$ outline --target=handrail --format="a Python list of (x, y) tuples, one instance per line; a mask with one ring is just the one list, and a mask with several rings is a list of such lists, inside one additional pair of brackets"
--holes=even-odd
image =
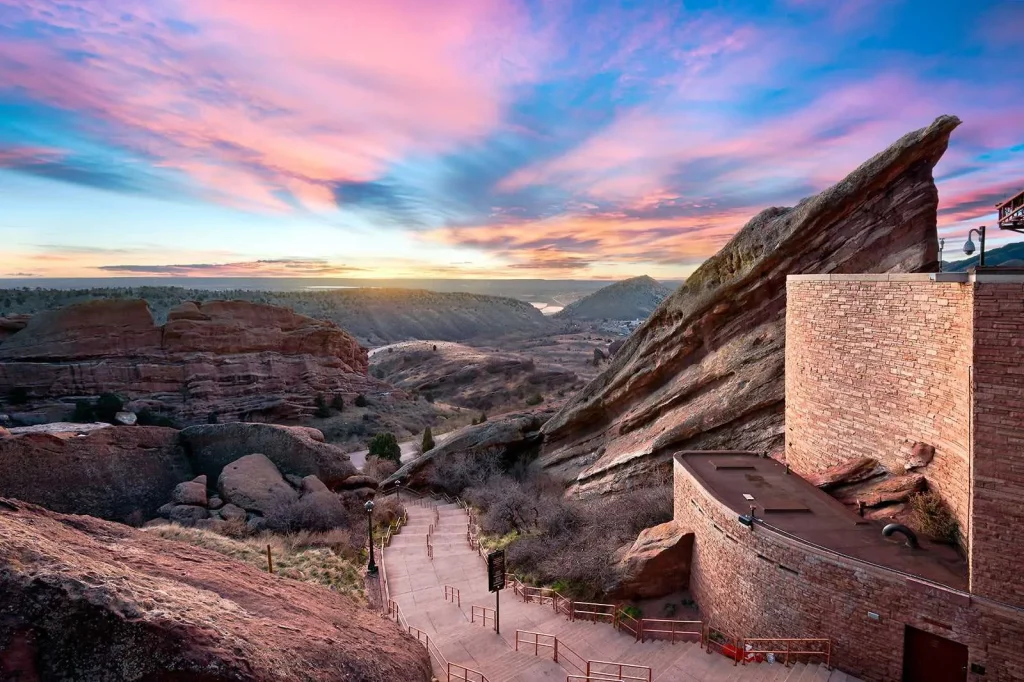
[(633, 634), (635, 641), (642, 641), (643, 629), (643, 621), (637, 619), (626, 613), (624, 609), (619, 609), (615, 617), (615, 622), (617, 629), (624, 630)]
[(701, 640), (707, 654), (713, 653), (713, 649), (732, 659), (735, 666), (742, 657), (742, 647), (738, 638), (733, 636), (728, 633), (709, 624), (703, 627)]
[[(566, 668), (565, 662), (581, 672), (586, 672), (589, 662), (554, 635), (530, 631), (516, 630), (516, 651), (519, 651), (520, 642), (526, 645), (532, 644), (535, 649), (535, 656), (539, 656), (539, 649), (552, 649), (552, 660)], [(540, 642), (541, 637), (549, 638), (551, 643)], [(533, 635), (533, 642), (526, 639), (522, 635)]]
[(445, 595), (445, 600), (449, 602), (456, 603), (461, 609), (461, 597), (459, 589), (448, 585), (444, 585)]
[[(614, 680), (636, 682), (652, 682), (653, 672), (650, 667), (631, 663), (594, 660), (585, 659), (565, 644), (555, 635), (531, 631), (516, 630), (515, 650), (520, 651), (520, 644), (533, 645), (535, 650), (534, 656), (539, 656), (540, 649), (552, 649), (552, 659), (568, 670), (567, 663), (586, 676), (577, 679)], [(616, 671), (598, 670), (602, 667), (614, 667)], [(532, 641), (524, 636), (533, 636)], [(549, 641), (542, 642), (542, 637)]]
[[(744, 666), (749, 661), (757, 662), (757, 657), (771, 654), (776, 657), (783, 656), (783, 665), (789, 665), (790, 656), (820, 656), (824, 657), (825, 668), (830, 668), (831, 651), (831, 639), (827, 638), (740, 638)], [(767, 644), (778, 644), (785, 643), (785, 648), (765, 646)], [(814, 649), (808, 649), (816, 644), (821, 645), (822, 648)], [(797, 649), (792, 648), (797, 645)]]
[[(653, 673), (651, 667), (627, 663), (603, 661), (588, 661), (586, 672), (588, 676), (593, 674), (608, 675), (610, 679), (644, 682), (652, 682), (653, 678)], [(617, 672), (600, 671), (592, 669), (596, 666), (614, 666)]]
[[(617, 605), (613, 604), (573, 601), (573, 608), (574, 619), (578, 619), (589, 620), (596, 622), (607, 617), (609, 623), (615, 624), (615, 616), (618, 609)], [(588, 607), (593, 607), (593, 610), (579, 609), (580, 606)]]
[(490, 607), (475, 605), (471, 605), (471, 623), (475, 623), (478, 615), (481, 619), (482, 624), (485, 628), (487, 625), (487, 620), (489, 617), (492, 623), (492, 627), (496, 627), (496, 610)]
[[(698, 642), (702, 639), (703, 622), (698, 620), (688, 621), (661, 619), (645, 619), (640, 619), (640, 641), (644, 642), (648, 638), (652, 639), (659, 635), (669, 635), (672, 644), (676, 643), (676, 638), (695, 637)], [(685, 629), (680, 629), (680, 626), (695, 626), (697, 630)], [(670, 629), (662, 629), (667, 625)]]

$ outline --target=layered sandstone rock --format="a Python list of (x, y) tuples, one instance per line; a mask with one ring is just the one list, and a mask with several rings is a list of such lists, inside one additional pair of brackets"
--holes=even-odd
[(247, 510), (264, 514), (280, 506), (298, 501), (299, 495), (284, 479), (277, 467), (263, 454), (251, 454), (227, 465), (222, 471), (218, 480), (218, 489), (222, 497), (230, 502)]
[[(367, 353), (353, 338), (334, 324), (296, 314), (285, 308), (235, 301), (185, 303), (172, 310), (165, 325), (156, 327), (145, 300), (104, 300), (83, 303), (34, 315), (23, 327), (0, 337), (0, 395), (16, 389), (26, 395), (31, 407), (41, 410), (62, 400), (69, 411), (75, 399), (113, 392), (134, 401), (136, 407), (170, 415), (184, 423), (206, 422), (213, 412), (223, 421), (238, 419), (295, 419), (312, 415), (316, 394), (349, 396), (380, 390), (383, 385), (368, 376)], [(0, 328), (9, 330), (21, 323), (7, 321)]]
[(179, 444), (177, 431), (167, 427), (131, 427), (109, 427), (86, 431), (72, 430), (14, 435), (0, 439), (0, 496), (13, 497), (38, 504), (59, 512), (85, 514), (121, 521), (140, 515), (150, 519), (170, 497), (177, 484), (193, 477), (191, 466), (183, 448)]
[(545, 441), (542, 466), (574, 484), (575, 493), (588, 494), (625, 490), (663, 471), (673, 452), (682, 449), (741, 449), (782, 453), (784, 430), (784, 352), (786, 276), (804, 273), (865, 273), (934, 271), (938, 265), (936, 222), (938, 194), (931, 174), (959, 120), (945, 115), (928, 127), (908, 134), (833, 187), (790, 208), (770, 208), (755, 216), (721, 251), (702, 265), (626, 342), (603, 373), (566, 404), (544, 427)]
[(356, 605), (350, 598), (318, 586), (280, 578), (206, 550), (89, 517), (58, 515), (16, 500), (0, 499), (0, 595), (0, 678), (19, 680), (203, 680), (207, 682), (287, 680), (389, 682), (430, 680), (430, 664), (426, 649), (392, 622)]

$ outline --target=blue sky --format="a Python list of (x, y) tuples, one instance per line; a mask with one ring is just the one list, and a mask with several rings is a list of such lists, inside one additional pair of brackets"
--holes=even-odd
[(666, 279), (684, 277), (765, 206), (790, 204), (833, 183), (903, 134), (949, 112), (964, 119), (936, 173), (941, 198), (940, 233), (958, 245), (969, 226), (993, 222), (993, 204), (1024, 187), (1024, 72), (1023, 1), (965, 2), (780, 0), (776, 2), (597, 2), (490, 0), (343, 2), (306, 0), (301, 9), (273, 0), (0, 1), (0, 276), (104, 277), (117, 275), (617, 278), (645, 273)]

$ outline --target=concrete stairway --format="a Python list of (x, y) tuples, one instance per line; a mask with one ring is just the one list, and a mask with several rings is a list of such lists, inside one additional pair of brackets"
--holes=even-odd
[[(487, 591), (485, 563), (466, 541), (467, 515), (458, 505), (437, 505), (439, 520), (432, 535), (433, 561), (427, 556), (426, 535), (434, 519), (434, 508), (409, 504), (409, 523), (392, 540), (384, 555), (391, 598), (398, 603), (409, 624), (426, 632), (447, 660), (481, 672), (489, 682), (531, 682), (550, 679), (564, 682), (568, 674), (579, 674), (569, 663), (554, 663), (551, 648), (539, 648), (537, 657), (532, 642), (515, 650), (516, 630), (556, 635), (562, 648), (567, 647), (583, 659), (629, 663), (651, 667), (655, 682), (857, 682), (855, 678), (819, 665), (796, 664), (789, 667), (778, 664), (735, 665), (723, 655), (706, 653), (697, 643), (650, 641), (642, 643), (604, 623), (571, 622), (548, 606), (523, 603), (510, 589), (500, 593), (500, 635), (494, 632), (489, 618), (486, 626), (471, 622), (471, 605), (495, 608), (495, 595)], [(458, 590), (462, 605), (445, 601), (445, 584)], [(446, 680), (447, 674), (434, 666), (439, 680)], [(562, 659), (576, 659), (569, 654), (563, 654)]]

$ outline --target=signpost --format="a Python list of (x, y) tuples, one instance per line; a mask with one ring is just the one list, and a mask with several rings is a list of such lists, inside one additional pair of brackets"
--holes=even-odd
[(495, 632), (500, 635), (500, 605), (499, 598), (500, 592), (505, 586), (506, 575), (505, 550), (498, 550), (488, 554), (487, 558), (488, 578), (488, 586), (490, 591), (495, 593)]

